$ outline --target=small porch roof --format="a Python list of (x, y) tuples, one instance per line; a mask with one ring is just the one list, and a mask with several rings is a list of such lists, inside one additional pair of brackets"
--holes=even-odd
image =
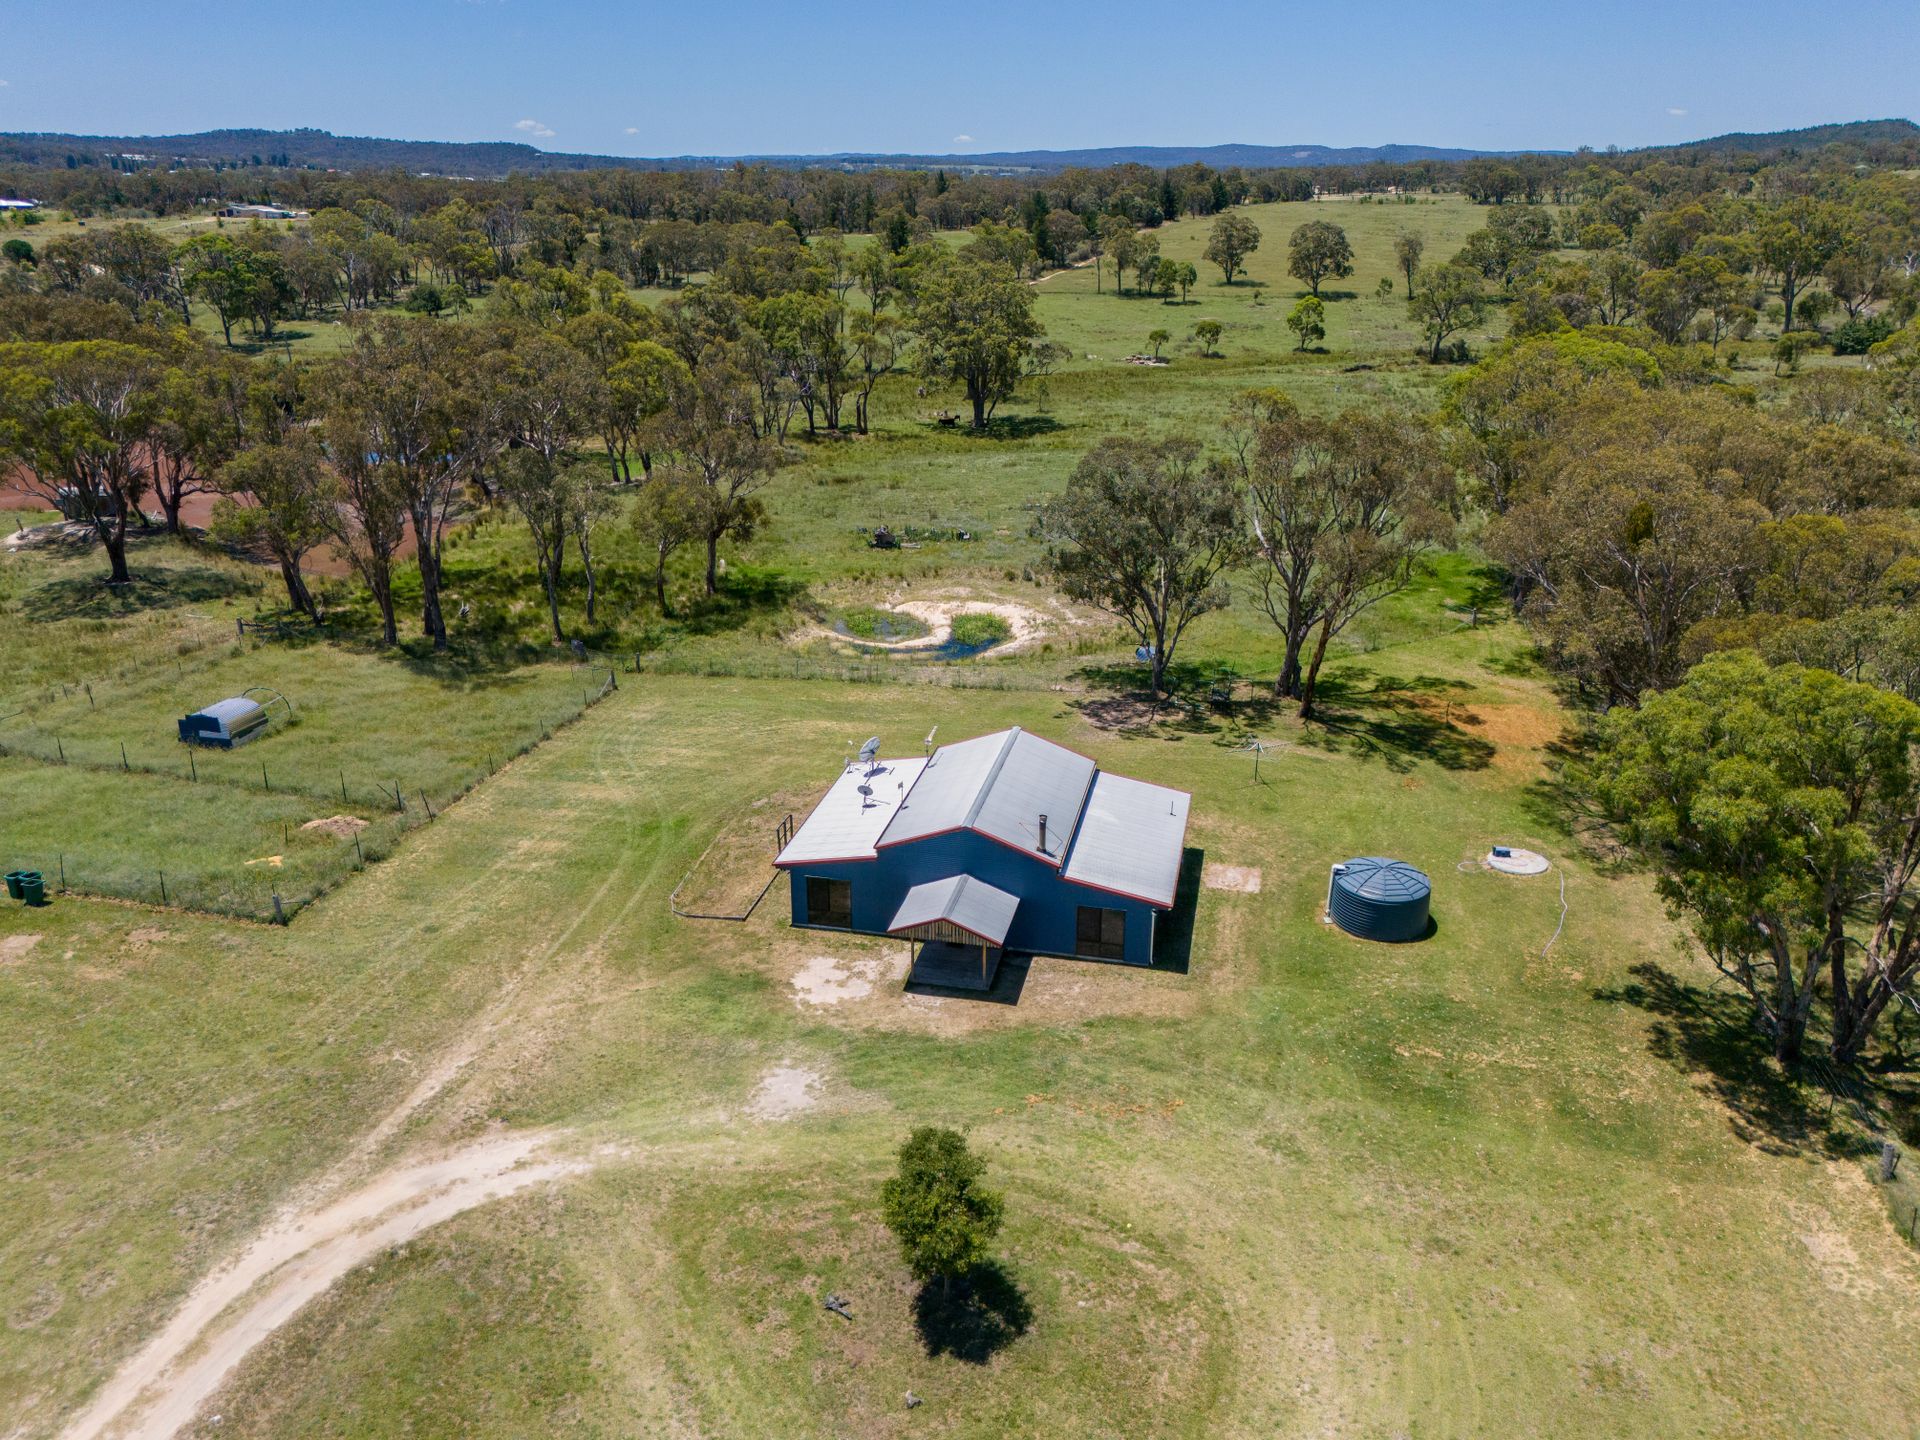
[(965, 873), (914, 886), (907, 893), (888, 928), (888, 933), (898, 935), (942, 923), (958, 928), (989, 946), (1002, 946), (1019, 904), (1019, 898)]

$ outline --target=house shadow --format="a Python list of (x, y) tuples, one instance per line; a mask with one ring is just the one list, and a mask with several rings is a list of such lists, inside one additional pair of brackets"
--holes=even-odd
[(992, 985), (985, 989), (943, 986), (913, 979), (911, 973), (902, 987), (903, 993), (931, 997), (956, 999), (998, 1005), (1015, 1006), (1019, 1003), (1035, 957), (1024, 954), (1006, 953), (995, 968)]
[(1183, 975), (1190, 971), (1195, 923), (1200, 895), (1205, 856), (1205, 849), (1188, 846), (1183, 851), (1173, 906), (1156, 922), (1152, 968)]
[(987, 1260), (949, 1283), (930, 1281), (923, 1285), (914, 1299), (914, 1321), (928, 1356), (937, 1357), (947, 1355), (970, 1364), (983, 1365), (1031, 1328), (1034, 1317), (1031, 1305), (1020, 1286), (997, 1260)]
[[(1857, 1125), (1846, 1101), (1862, 1097), (1842, 1094), (1805, 1074), (1783, 1069), (1773, 1061), (1769, 1039), (1754, 1024), (1751, 1002), (1737, 992), (1694, 985), (1649, 961), (1631, 968), (1628, 981), (1593, 991), (1596, 1001), (1632, 1006), (1652, 1016), (1648, 1039), (1649, 1052), (1685, 1073), (1698, 1076), (1726, 1107), (1731, 1128), (1740, 1138), (1769, 1154), (1859, 1157), (1877, 1148)], [(1802, 1069), (1820, 1064), (1811, 1054), (1802, 1061)], [(1839, 1076), (1829, 1077), (1846, 1089)]]

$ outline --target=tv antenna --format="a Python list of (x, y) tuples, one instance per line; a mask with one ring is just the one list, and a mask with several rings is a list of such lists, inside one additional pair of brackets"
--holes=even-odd
[(936, 723), (929, 731), (923, 741), (923, 753), (930, 753), (939, 726)]

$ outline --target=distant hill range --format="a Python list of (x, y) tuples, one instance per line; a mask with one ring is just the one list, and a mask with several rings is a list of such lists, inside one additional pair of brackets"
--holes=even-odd
[[(944, 168), (958, 172), (1033, 173), (1134, 164), (1163, 169), (1201, 162), (1215, 168), (1261, 169), (1443, 162), (1554, 151), (1487, 151), (1405, 144), (1365, 147), (1229, 144), (1196, 147), (1138, 146), (952, 154), (861, 153), (640, 158), (545, 151), (523, 143), (414, 141), (338, 136), (323, 130), (232, 129), (168, 136), (96, 136), (20, 133), (0, 134), (0, 163), (58, 167), (76, 163), (254, 165), (344, 170), (395, 169), (439, 175), (486, 178), (522, 173), (612, 168), (687, 170), (758, 164), (787, 168)], [(1920, 130), (1911, 120), (1893, 119), (1852, 122), (1761, 134), (1733, 134), (1649, 149), (1757, 152), (1815, 149), (1832, 144), (1914, 143)]]

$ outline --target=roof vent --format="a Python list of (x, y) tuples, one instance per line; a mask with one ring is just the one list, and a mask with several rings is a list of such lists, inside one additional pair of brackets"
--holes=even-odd
[(1048, 816), (1042, 812), (1039, 816), (1038, 829), (1038, 847), (1041, 853), (1047, 853), (1047, 830)]

